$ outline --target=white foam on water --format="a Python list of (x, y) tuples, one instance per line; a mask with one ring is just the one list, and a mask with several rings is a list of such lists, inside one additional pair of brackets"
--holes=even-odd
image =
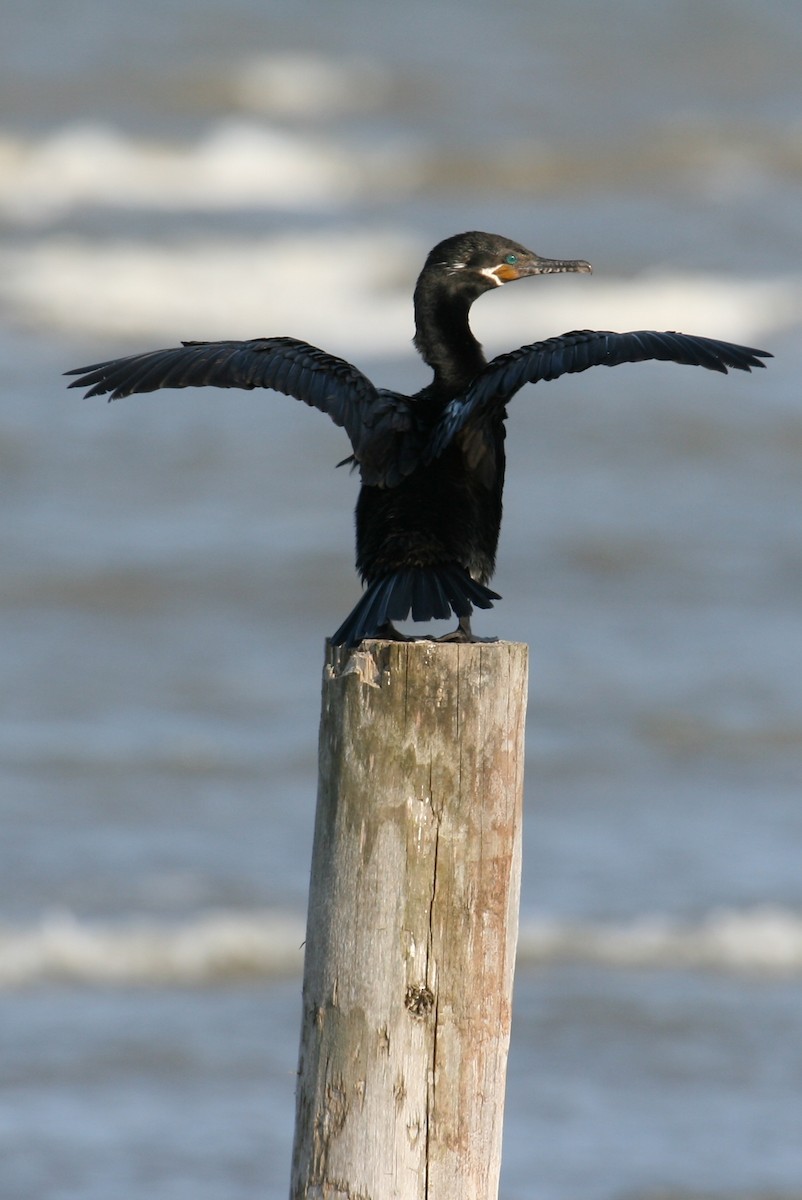
[(610, 967), (693, 969), (736, 972), (751, 975), (799, 975), (802, 971), (802, 915), (779, 907), (763, 906), (745, 910), (718, 909), (711, 911), (695, 924), (660, 915), (642, 917), (628, 924), (600, 924), (589, 922), (528, 922), (521, 930), (518, 953), (519, 962), (538, 964), (565, 962), (593, 963)]
[(49, 914), (39, 924), (27, 929), (0, 928), (0, 989), (53, 981), (116, 986), (166, 984), (196, 986), (253, 978), (272, 979), (301, 971), (304, 934), (302, 922), (279, 914), (209, 912), (183, 924), (160, 923), (140, 917), (116, 925), (84, 922), (66, 913)]
[(85, 207), (193, 212), (231, 210), (262, 206), (322, 211), (347, 204), (367, 190), (402, 187), (412, 167), (404, 155), (402, 162), (386, 149), (369, 152), (339, 146), (332, 139), (281, 129), (246, 119), (219, 121), (194, 143), (168, 142), (130, 136), (104, 124), (77, 124), (66, 126), (37, 140), (9, 133), (0, 136), (0, 216), (23, 225), (37, 225)]
[[(0, 990), (59, 982), (109, 986), (212, 986), (226, 982), (274, 979), (301, 973), (305, 925), (299, 917), (268, 911), (207, 912), (177, 924), (139, 917), (113, 924), (80, 920), (69, 914), (51, 914), (27, 928), (0, 927)], [(615, 924), (555, 920), (525, 921), (520, 930), (518, 965), (537, 966), (571, 963), (614, 969), (650, 969), (731, 972), (750, 977), (788, 978), (802, 976), (802, 914), (779, 907), (762, 907), (746, 910), (713, 910), (695, 924), (660, 915)]]
[[(413, 332), (411, 291), (427, 249), (415, 237), (388, 229), (359, 233), (326, 231), (251, 239), (212, 236), (163, 245), (128, 240), (100, 241), (55, 234), (22, 245), (0, 245), (0, 303), (11, 321), (73, 333), (146, 340), (168, 345), (180, 338), (206, 339), (293, 335), (340, 354), (406, 355)], [(527, 281), (479, 302), (472, 311), (472, 326), (490, 354), (572, 329), (671, 329), (755, 344), (799, 322), (802, 309), (802, 276), (756, 279), (661, 272), (626, 280), (572, 280), (574, 287), (548, 280)]]
[(310, 342), (327, 341), (332, 352), (405, 350), (412, 335), (411, 300), (389, 289), (388, 280), (409, 270), (410, 240), (391, 234), (323, 234), (249, 240), (203, 239), (165, 248), (128, 241), (101, 244), (70, 237), (52, 237), (25, 248), (0, 248), (0, 303), (24, 322), (97, 335), (165, 340), (293, 335)]
[(376, 64), (362, 58), (344, 62), (313, 54), (298, 52), (257, 56), (238, 65), (231, 87), (233, 98), (244, 107), (254, 111), (297, 118), (326, 117), (371, 107), (387, 92), (386, 75)]

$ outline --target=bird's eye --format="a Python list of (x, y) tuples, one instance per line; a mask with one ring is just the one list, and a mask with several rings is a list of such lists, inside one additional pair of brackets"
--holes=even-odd
[(505, 257), (505, 263), (512, 266), (516, 264), (518, 260), (518, 255), (511, 253)]

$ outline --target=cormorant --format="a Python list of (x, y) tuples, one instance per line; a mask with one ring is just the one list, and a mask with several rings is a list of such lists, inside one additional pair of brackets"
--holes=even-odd
[(451, 236), (430, 252), (414, 289), (415, 346), (434, 373), (433, 381), (412, 397), (376, 387), (353, 365), (295, 338), (277, 337), (241, 341), (195, 342), (112, 360), (67, 372), (80, 377), (70, 387), (88, 387), (87, 396), (110, 393), (109, 400), (167, 387), (206, 386), (274, 389), (319, 409), (346, 430), (353, 452), (346, 461), (359, 470), (362, 484), (356, 508), (356, 565), (366, 586), (362, 598), (330, 640), (335, 644), (357, 645), (363, 638), (400, 637), (391, 624), (397, 620), (427, 621), (455, 614), (459, 625), (447, 640), (472, 641), (470, 618), (474, 606), (489, 608), (500, 595), (486, 587), (493, 574), (502, 513), (506, 404), (527, 383), (546, 381), (595, 366), (654, 360), (700, 366), (723, 373), (763, 366), (767, 351), (675, 332), (574, 331), (524, 346), (486, 361), (468, 323), (469, 308), (482, 293), (519, 278), (563, 272), (591, 273), (591, 265), (583, 260), (546, 259), (503, 237), (475, 231)]

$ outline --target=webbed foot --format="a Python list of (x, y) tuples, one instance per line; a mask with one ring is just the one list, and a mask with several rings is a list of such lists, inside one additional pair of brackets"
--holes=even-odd
[(460, 617), (457, 629), (434, 640), (443, 643), (456, 643), (460, 644), (475, 643), (494, 643), (500, 640), (496, 637), (480, 637), (474, 634), (471, 629), (470, 616)]

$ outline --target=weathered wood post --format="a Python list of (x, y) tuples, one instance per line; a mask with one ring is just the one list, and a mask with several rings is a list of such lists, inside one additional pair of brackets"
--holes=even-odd
[(307, 930), (291, 1200), (496, 1200), (519, 905), (527, 648), (518, 643), (464, 644), (371, 642), (356, 651), (327, 647), (320, 736), (320, 769)]

